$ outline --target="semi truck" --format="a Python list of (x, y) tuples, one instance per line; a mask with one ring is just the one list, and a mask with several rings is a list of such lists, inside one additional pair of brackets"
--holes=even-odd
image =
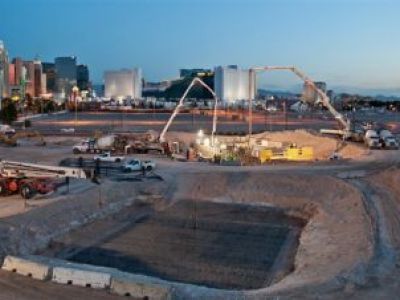
[(127, 140), (121, 136), (115, 135), (108, 135), (98, 138), (92, 138), (86, 139), (77, 144), (73, 146), (73, 153), (76, 154), (88, 153), (95, 154), (99, 154), (105, 152), (125, 152), (125, 148), (127, 144)]
[(162, 152), (163, 150), (161, 146), (157, 143), (153, 142), (153, 140), (150, 133), (137, 133), (133, 134), (116, 134), (103, 136), (99, 138), (92, 138), (86, 139), (77, 144), (73, 146), (73, 154), (82, 154), (86, 153), (95, 154), (99, 154), (107, 152), (123, 154), (134, 153)]

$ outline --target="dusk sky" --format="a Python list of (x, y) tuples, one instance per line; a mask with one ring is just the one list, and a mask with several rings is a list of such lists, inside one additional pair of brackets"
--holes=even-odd
[[(316, 80), (324, 80), (332, 87), (355, 87), (365, 89), (389, 89), (394, 92), (400, 91), (400, 1), (392, 0), (263, 0), (79, 0), (0, 0), (0, 38), (5, 44), (11, 57), (20, 56), (28, 60), (37, 55), (44, 61), (52, 61), (55, 56), (77, 55), (80, 63), (89, 65), (93, 83), (101, 83), (103, 70), (127, 67), (141, 67), (146, 80), (153, 81), (177, 77), (179, 68), (212, 67), (219, 65), (236, 64), (242, 67), (258, 65), (297, 65)], [(262, 88), (289, 88), (298, 83), (292, 75), (274, 73), (260, 78)]]

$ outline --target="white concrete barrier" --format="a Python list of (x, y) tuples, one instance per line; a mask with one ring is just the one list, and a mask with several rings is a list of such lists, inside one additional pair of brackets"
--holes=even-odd
[(106, 288), (110, 286), (111, 280), (111, 275), (103, 272), (92, 270), (81, 269), (72, 267), (54, 267), (53, 271), (52, 280), (54, 282), (64, 284), (69, 284), (79, 286), (95, 288)]
[(36, 279), (41, 280), (45, 280), (51, 278), (51, 267), (44, 263), (26, 258), (11, 256), (6, 256), (1, 269), (13, 272)]
[(133, 279), (126, 278), (120, 277), (113, 277), (111, 281), (111, 292), (123, 296), (129, 296), (135, 298), (145, 299), (152, 300), (168, 300), (172, 299), (172, 290), (169, 286), (159, 284), (143, 282), (137, 282)]

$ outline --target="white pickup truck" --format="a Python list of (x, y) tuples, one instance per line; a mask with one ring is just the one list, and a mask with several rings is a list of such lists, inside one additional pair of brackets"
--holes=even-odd
[(10, 125), (4, 124), (0, 124), (0, 133), (8, 135), (11, 135), (15, 134), (15, 129), (13, 129)]
[(379, 149), (381, 146), (380, 139), (379, 141), (379, 136), (375, 130), (369, 129), (365, 132), (364, 139), (364, 141), (366, 145), (369, 149)]
[(399, 148), (399, 144), (396, 139), (393, 135), (389, 130), (382, 130), (379, 132), (379, 136), (381, 144), (384, 147), (382, 148), (391, 149), (397, 149)]
[(124, 160), (126, 158), (123, 156), (112, 156), (110, 152), (108, 152), (106, 153), (101, 154), (94, 156), (93, 160), (94, 159), (95, 161), (112, 162), (120, 162)]
[(124, 172), (128, 172), (139, 171), (143, 170), (150, 171), (154, 169), (155, 169), (156, 166), (155, 162), (148, 160), (147, 160), (132, 159), (130, 160), (124, 164), (122, 168)]

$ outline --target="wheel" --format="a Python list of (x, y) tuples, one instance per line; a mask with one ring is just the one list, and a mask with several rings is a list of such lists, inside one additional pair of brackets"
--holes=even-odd
[(118, 163), (122, 161), (120, 160), (122, 159), (118, 158), (114, 161)]
[(20, 193), (23, 198), (26, 199), (30, 199), (34, 196), (36, 192), (34, 188), (31, 185), (27, 184), (23, 184), (20, 189)]
[(0, 182), (0, 196), (4, 196), (7, 195), (7, 185), (5, 181), (3, 180), (1, 181)]
[(80, 151), (79, 150), (75, 148), (74, 150), (73, 148), (73, 154), (80, 154)]
[(151, 166), (147, 166), (146, 169), (147, 171), (151, 171), (152, 169), (152, 167)]

